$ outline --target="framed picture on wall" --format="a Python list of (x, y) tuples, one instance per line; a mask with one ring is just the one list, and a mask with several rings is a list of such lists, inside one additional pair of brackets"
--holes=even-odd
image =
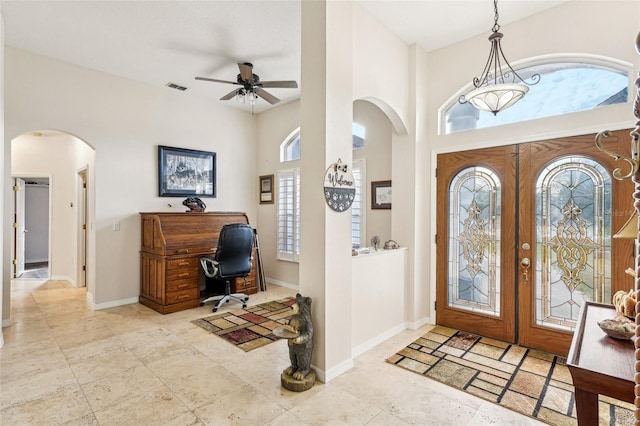
[(216, 153), (212, 152), (164, 146), (159, 146), (158, 155), (158, 167), (159, 197), (176, 197), (195, 196), (216, 197)]
[(384, 181), (371, 181), (371, 209), (391, 209), (392, 201), (392, 187), (391, 180)]
[(260, 198), (259, 200), (260, 204), (267, 204), (274, 203), (273, 191), (274, 175), (270, 175), (259, 176), (259, 190)]

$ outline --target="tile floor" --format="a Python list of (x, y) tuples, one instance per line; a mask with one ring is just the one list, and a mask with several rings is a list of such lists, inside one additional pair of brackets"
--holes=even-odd
[[(283, 340), (246, 353), (189, 321), (211, 314), (207, 306), (162, 316), (138, 303), (94, 312), (87, 305), (84, 289), (75, 289), (66, 282), (37, 280), (13, 280), (11, 294), (11, 326), (3, 329), (5, 344), (0, 350), (0, 424), (7, 425), (362, 425), (541, 425), (537, 421), (389, 364), (384, 360), (429, 330), (429, 326), (403, 332), (356, 358), (354, 368), (327, 384), (319, 383), (306, 392), (294, 393), (280, 387), (280, 373), (288, 364), (288, 348)], [(254, 304), (295, 294), (292, 290), (270, 285), (268, 290), (252, 296), (249, 303)]]

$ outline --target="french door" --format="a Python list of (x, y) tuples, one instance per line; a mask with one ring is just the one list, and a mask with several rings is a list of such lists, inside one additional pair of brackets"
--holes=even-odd
[[(574, 325), (585, 301), (611, 303), (611, 297), (616, 291), (633, 289), (633, 277), (624, 272), (633, 265), (633, 241), (613, 238), (633, 212), (633, 184), (630, 180), (618, 181), (611, 176), (613, 170), (624, 165), (601, 153), (595, 146), (595, 135), (581, 136), (437, 155), (437, 297), (436, 322), (442, 325), (566, 356), (570, 345)], [(629, 131), (618, 131), (605, 141), (611, 150), (626, 154), (629, 149)]]

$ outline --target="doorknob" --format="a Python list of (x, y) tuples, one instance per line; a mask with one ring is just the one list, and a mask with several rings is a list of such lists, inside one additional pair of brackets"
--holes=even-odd
[(521, 265), (523, 273), (524, 282), (527, 283), (528, 283), (528, 271), (530, 264), (530, 259), (525, 257), (521, 259)]

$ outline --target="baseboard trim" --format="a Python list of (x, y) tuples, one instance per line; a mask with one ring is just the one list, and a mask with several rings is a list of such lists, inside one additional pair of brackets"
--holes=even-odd
[(5, 328), (11, 326), (12, 322), (10, 318), (8, 319), (2, 320), (2, 328)]
[(352, 349), (352, 359), (366, 352), (372, 348), (394, 336), (400, 333), (408, 328), (408, 323), (404, 322), (404, 323), (398, 325), (363, 343)]
[(324, 383), (327, 383), (353, 368), (354, 364), (353, 358), (349, 358), (329, 370), (325, 370), (315, 369), (319, 380)]
[[(136, 296), (131, 298), (116, 300), (114, 301), (97, 304), (91, 302), (93, 310), (101, 310), (131, 304), (135, 304), (139, 302), (139, 297)], [(88, 298), (89, 293), (87, 293)]]
[(416, 330), (425, 325), (435, 325), (435, 321), (430, 317), (424, 317), (419, 320), (414, 322), (411, 322), (407, 323), (407, 329), (414, 330)]
[(299, 286), (297, 285), (282, 281), (267, 277), (266, 279), (265, 277), (266, 282), (269, 283), (276, 285), (294, 290), (298, 290)]

